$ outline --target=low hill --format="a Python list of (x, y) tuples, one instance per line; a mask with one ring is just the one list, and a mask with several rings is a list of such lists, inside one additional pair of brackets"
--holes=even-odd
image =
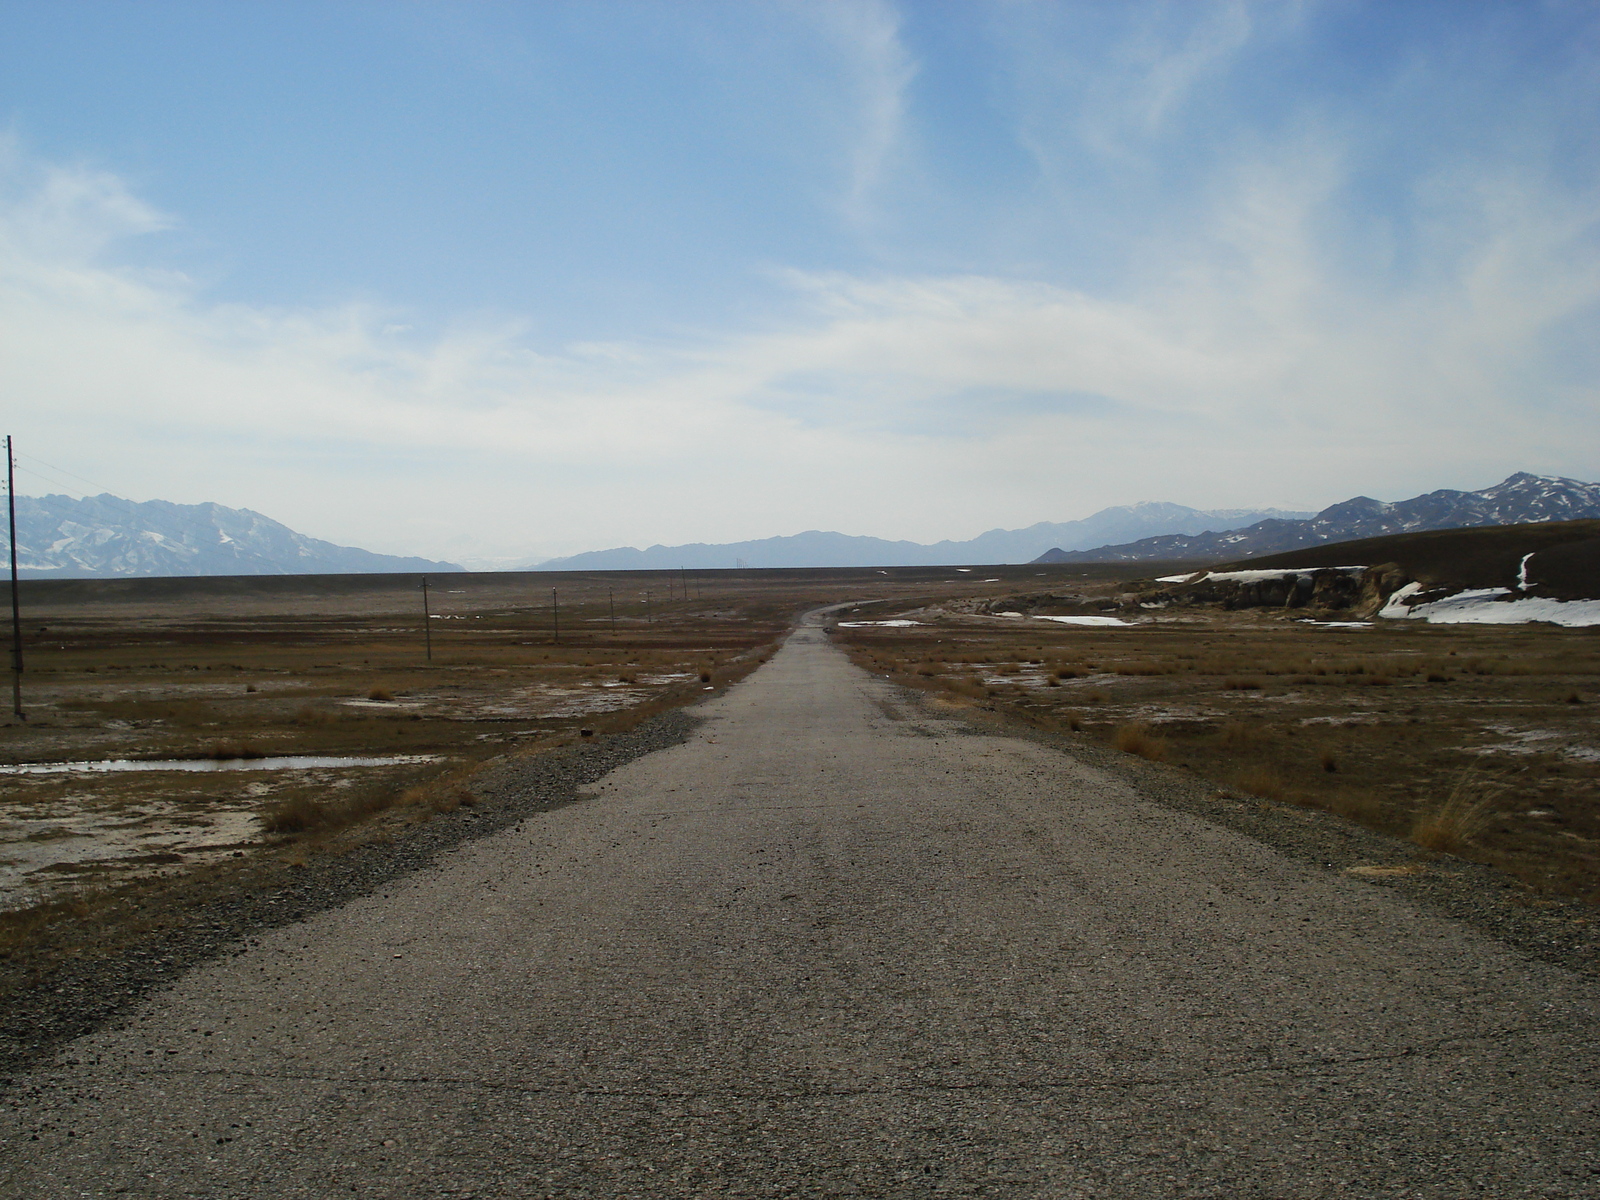
[(539, 570), (727, 569), (739, 566), (801, 568), (1029, 563), (1050, 546), (1088, 547), (1116, 540), (1161, 534), (1196, 533), (1209, 528), (1233, 529), (1271, 518), (1297, 518), (1310, 515), (1273, 509), (1235, 510), (1199, 510), (1168, 502), (1146, 502), (1106, 508), (1080, 520), (1059, 523), (1043, 522), (1021, 529), (994, 529), (968, 540), (924, 544), (814, 530), (795, 535), (720, 544), (657, 545), (644, 549), (625, 547), (584, 553), (536, 564)]

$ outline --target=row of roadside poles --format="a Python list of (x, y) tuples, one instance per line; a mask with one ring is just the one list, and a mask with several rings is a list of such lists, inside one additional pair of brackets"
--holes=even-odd
[[(431, 624), (432, 618), (428, 577), (421, 578), (421, 593), (424, 619), (425, 651), (427, 660), (431, 662), (433, 657), (432, 650)], [(558, 588), (550, 588), (550, 604), (552, 619), (552, 642), (560, 644), (560, 614)], [(610, 632), (615, 635), (617, 626), (616, 602), (614, 589), (607, 588)], [(653, 612), (651, 606), (651, 590), (642, 590), (643, 610), (647, 624), (653, 624)], [(684, 598), (688, 598), (688, 580), (686, 569), (680, 568)], [(699, 595), (698, 579), (695, 592)], [(16, 587), (13, 582), (13, 595)], [(20, 656), (18, 670), (20, 674)]]
[[(22, 703), (21, 682), (24, 667), (18, 584), (18, 552), (16, 530), (15, 487), (15, 459), (12, 436), (6, 435), (6, 442), (11, 614), (12, 620), (12, 687), (13, 715), (20, 720), (26, 719)], [(424, 576), (421, 581), (426, 658), (432, 662), (431, 609), (428, 578)], [(552, 633), (555, 644), (560, 642), (560, 615), (558, 590), (551, 588)], [(608, 588), (608, 608), (611, 633), (616, 633), (616, 609), (614, 589)], [(650, 589), (642, 592), (646, 623), (653, 624)], [(680, 568), (683, 596), (687, 601), (689, 584), (686, 568)], [(696, 592), (698, 597), (700, 586), (696, 580)], [(669, 595), (672, 584), (668, 576)]]

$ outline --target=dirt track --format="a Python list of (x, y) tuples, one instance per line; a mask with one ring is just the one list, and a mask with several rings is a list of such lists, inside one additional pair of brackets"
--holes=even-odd
[(1592, 1196), (1600, 1189), (1594, 1041), (1600, 985), (1517, 955), (1388, 891), (1294, 862), (1254, 841), (1141, 799), (1118, 779), (1030, 741), (975, 735), (961, 724), (905, 708), (896, 690), (859, 672), (809, 627), (767, 666), (711, 706), (695, 738), (616, 771), (593, 798), (468, 845), (380, 893), (266, 935), (231, 959), (190, 973), (121, 1028), (83, 1039), (15, 1088), (0, 1184), (5, 1196), (441, 1196), (952, 1195), (1137, 1197)]

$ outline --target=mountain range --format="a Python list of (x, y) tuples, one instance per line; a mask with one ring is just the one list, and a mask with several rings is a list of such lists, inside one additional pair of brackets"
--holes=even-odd
[(254, 511), (210, 503), (186, 505), (157, 500), (139, 503), (106, 494), (78, 499), (60, 495), (16, 498), (18, 574), (27, 578), (74, 578), (120, 576), (183, 576), (443, 572), (462, 571), (456, 564), (378, 554), (307, 537)]
[(1061, 523), (1041, 522), (1023, 529), (994, 529), (966, 541), (945, 540), (931, 545), (819, 531), (733, 543), (619, 548), (589, 552), (528, 565), (543, 570), (712, 569), (738, 567), (790, 567), (904, 566), (1019, 563), (1032, 561), (1048, 547), (1082, 548), (1158, 534), (1197, 533), (1209, 529), (1234, 529), (1269, 519), (1290, 520), (1313, 515), (1276, 509), (1199, 510), (1164, 501), (1106, 508), (1083, 519)]
[[(988, 531), (973, 539), (923, 544), (819, 531), (734, 543), (623, 548), (585, 553), (536, 564), (543, 570), (710, 569), (740, 567), (918, 566), (1047, 562), (1229, 561), (1358, 539), (1428, 530), (1600, 518), (1600, 485), (1519, 472), (1492, 488), (1474, 492), (1441, 490), (1391, 504), (1360, 495), (1314, 514), (1274, 510), (1199, 510), (1172, 503), (1151, 502), (1107, 508), (1081, 520)], [(464, 569), (454, 563), (378, 554), (309, 537), (254, 511), (213, 504), (138, 503), (105, 494), (76, 500), (65, 496), (17, 497), (19, 569), (28, 578), (453, 572)]]
[(1477, 492), (1443, 489), (1389, 504), (1363, 495), (1335, 504), (1304, 520), (1266, 519), (1244, 527), (1167, 534), (1086, 549), (1058, 546), (1039, 556), (1035, 562), (1229, 561), (1280, 553), (1321, 544), (1429, 530), (1600, 518), (1600, 485), (1565, 478), (1517, 473), (1495, 486)]

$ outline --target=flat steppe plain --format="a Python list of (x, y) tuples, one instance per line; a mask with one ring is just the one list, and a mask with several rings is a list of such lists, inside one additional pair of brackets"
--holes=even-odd
[(1120, 774), (1024, 738), (987, 735), (857, 668), (814, 626), (799, 630), (772, 661), (698, 710), (704, 721), (687, 741), (614, 770), (583, 800), (466, 844), (374, 893), (251, 939), (14, 1082), (0, 1178), (13, 1196), (660, 1196), (885, 1195), (1324, 1197), (1592, 1196), (1597, 1188), (1595, 1029), (1600, 991), (1592, 977), (1529, 959), (1384, 887), (1280, 854), (1262, 842), (1148, 800)]
[[(12, 758), (204, 754), (216, 739), (255, 740), (273, 752), (384, 750), (390, 730), (440, 761), (367, 784), (302, 781), (301, 799), (336, 808), (358, 789), (391, 797), (336, 828), (267, 831), (259, 818), (293, 797), (190, 798), (196, 815), (229, 803), (255, 820), (233, 853), (150, 866), (14, 919), (6, 972), (11, 1077), (5, 1195), (592, 1195), (1575, 1196), (1595, 1194), (1592, 909), (1581, 902), (1593, 776), (1584, 772), (1595, 641), (1582, 631), (1311, 627), (1284, 614), (1120, 611), (1137, 626), (1088, 628), (1002, 616), (1030, 589), (1080, 592), (1074, 611), (1099, 613), (1128, 598), (1114, 574), (1071, 568), (679, 576), (667, 601), (665, 577), (446, 578), (433, 664), (420, 657), (413, 582), (177, 586), (173, 595), (58, 594), (29, 682), (37, 720), (5, 730)], [(1462, 779), (1492, 799), (1454, 849), (1517, 871), (1509, 876), (1410, 841), (1415, 817), (1459, 793)], [(804, 630), (761, 667), (800, 608), (867, 598), (847, 619), (920, 622)], [(663, 735), (639, 720), (708, 695)], [(561, 642), (542, 603), (551, 581), (561, 589)], [(86, 989), (106, 992), (100, 1007), (63, 1021)], [(303, 691), (251, 712), (271, 684)], [(1508, 855), (1502, 833), (1535, 830)], [(7, 783), (10, 816), (30, 803)]]

